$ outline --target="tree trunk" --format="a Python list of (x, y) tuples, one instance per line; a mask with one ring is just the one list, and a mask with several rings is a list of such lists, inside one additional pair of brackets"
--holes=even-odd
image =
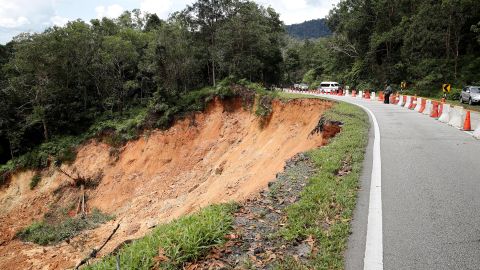
[(215, 61), (213, 57), (212, 58), (212, 74), (213, 84), (214, 88), (216, 86), (216, 82), (215, 69)]
[(47, 142), (49, 139), (48, 135), (48, 131), (47, 124), (45, 118), (42, 118), (43, 129), (44, 133), (44, 137)]

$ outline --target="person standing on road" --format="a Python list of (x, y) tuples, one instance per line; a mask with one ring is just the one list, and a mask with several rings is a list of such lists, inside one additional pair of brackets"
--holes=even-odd
[(393, 90), (391, 86), (390, 87), (390, 83), (386, 82), (388, 83), (385, 84), (386, 88), (384, 92), (384, 102), (385, 104), (389, 104), (390, 103), (389, 99), (390, 101), (390, 96), (393, 92)]

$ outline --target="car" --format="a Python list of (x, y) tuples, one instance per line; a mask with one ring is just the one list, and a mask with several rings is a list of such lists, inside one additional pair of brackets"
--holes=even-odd
[(474, 105), (472, 104), (480, 102), (480, 86), (467, 86), (463, 88), (461, 93), (460, 96), (460, 101), (461, 103), (468, 102), (469, 105)]
[(340, 86), (338, 82), (321, 82), (320, 87), (319, 85), (318, 90), (327, 93), (334, 92), (338, 91)]
[(307, 89), (308, 91), (308, 84), (304, 83), (301, 83), (299, 86), (300, 90), (306, 91)]

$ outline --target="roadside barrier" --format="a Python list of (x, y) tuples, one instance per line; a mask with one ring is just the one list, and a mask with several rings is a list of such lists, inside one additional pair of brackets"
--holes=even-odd
[(400, 94), (399, 101), (397, 104), (399, 106), (403, 106), (404, 104), (404, 100), (405, 96), (401, 95)]
[(445, 104), (441, 104), (442, 108), (442, 112), (439, 118), (438, 119), (439, 121), (444, 123), (448, 123), (450, 119), (450, 106), (451, 105), (443, 103)]
[(449, 114), (450, 119), (448, 123), (450, 125), (459, 129), (460, 129), (463, 127), (464, 121), (462, 121), (465, 113), (464, 110), (464, 108), (459, 106), (454, 106), (450, 111), (450, 116)]
[(394, 96), (394, 102), (393, 102), (396, 106), (400, 101), (400, 97), (398, 94)]
[(408, 109), (413, 110), (414, 110), (417, 104), (417, 97), (411, 97), (411, 103), (409, 107), (408, 108)]
[(408, 109), (409, 108), (412, 101), (411, 96), (407, 96), (406, 99), (406, 103), (405, 101), (404, 107)]
[(421, 106), (419, 110), (419, 113), (423, 113), (426, 107), (427, 100), (423, 98), (422, 98), (421, 102)]
[(439, 110), (438, 112), (439, 103), (436, 101), (431, 102), (433, 103), (432, 110), (430, 116), (430, 117), (434, 118), (438, 118), (439, 116)]
[(471, 125), (472, 129), (476, 130), (480, 125), (480, 113), (472, 111), (471, 112)]
[(423, 114), (428, 115), (430, 115), (432, 110), (432, 102), (431, 100), (427, 100), (426, 102), (426, 106), (424, 112), (423, 110)]
[(464, 122), (463, 129), (465, 131), (470, 131), (472, 130), (471, 125), (471, 116), (470, 111), (467, 110), (466, 115)]
[(416, 105), (414, 109), (416, 112), (420, 112), (420, 110), (422, 106), (423, 98), (417, 98), (417, 100)]
[[(410, 109), (429, 116), (460, 130), (467, 131), (474, 131), (471, 133), (467, 133), (473, 135), (473, 137), (480, 140), (480, 113), (465, 110), (462, 106), (453, 106), (444, 102), (434, 101), (421, 97), (392, 94), (390, 97), (390, 103)], [(385, 101), (385, 94), (381, 91), (375, 92), (351, 90), (351, 92), (347, 90), (335, 93), (322, 93), (318, 91), (300, 91), (293, 89), (283, 89), (284, 92), (292, 93), (309, 94), (339, 95), (350, 96), (353, 98), (363, 99), (362, 98), (380, 101)]]

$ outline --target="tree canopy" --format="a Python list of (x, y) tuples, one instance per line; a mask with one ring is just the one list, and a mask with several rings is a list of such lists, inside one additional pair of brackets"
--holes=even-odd
[[(21, 34), (5, 46), (0, 46), (0, 100), (0, 164), (30, 150), (38, 144), (60, 136), (81, 134), (99, 117), (105, 113), (120, 114), (134, 107), (157, 108), (171, 105), (188, 92), (208, 86), (215, 85), (217, 81), (232, 76), (240, 79), (244, 78), (267, 85), (280, 83), (282, 62), (281, 47), (284, 29), (277, 13), (272, 8), (264, 8), (251, 1), (229, 0), (199, 0), (164, 21), (154, 14), (142, 14), (139, 10), (127, 11), (115, 19), (95, 19), (87, 23), (80, 20), (69, 22), (63, 27), (52, 27), (41, 33)], [(165, 114), (165, 110), (156, 111)]]

